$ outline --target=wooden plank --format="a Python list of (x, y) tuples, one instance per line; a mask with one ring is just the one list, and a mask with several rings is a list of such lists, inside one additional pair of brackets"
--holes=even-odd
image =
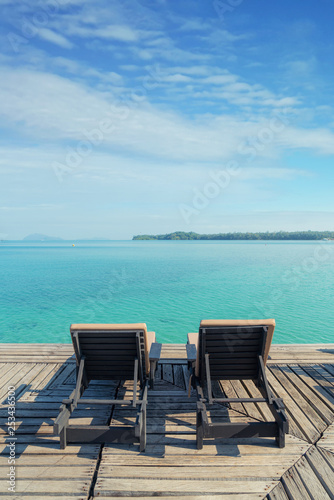
[(36, 496), (32, 497), (29, 493), (27, 496), (23, 496), (23, 493), (18, 496), (12, 493), (9, 500), (22, 500), (20, 499), (25, 498), (29, 499), (33, 498), (33, 500), (61, 500), (73, 500), (86, 500), (88, 496), (84, 493), (83, 495), (79, 493), (79, 496), (74, 494), (69, 496), (63, 493), (62, 493), (60, 498), (60, 496), (56, 494), (56, 496), (48, 494), (46, 495), (48, 496), (42, 495), (44, 496)]
[(258, 481), (238, 481), (228, 480), (224, 481), (218, 480), (213, 481), (199, 480), (178, 480), (172, 481), (163, 479), (161, 480), (134, 479), (136, 480), (129, 479), (125, 482), (119, 479), (107, 478), (98, 478), (94, 490), (94, 495), (105, 496), (131, 496), (135, 493), (142, 496), (146, 494), (158, 496), (163, 494), (168, 495), (186, 492), (189, 494), (207, 493), (242, 494), (252, 493), (265, 494), (276, 484), (274, 482)]
[(328, 425), (334, 421), (334, 412), (329, 409), (328, 407), (309, 386), (305, 381), (298, 376), (291, 368), (290, 366), (285, 365), (283, 366), (279, 366), (279, 368), (289, 380), (300, 392), (306, 400), (312, 407), (321, 417)]
[[(195, 435), (190, 433), (180, 435), (176, 432), (175, 434), (165, 434), (167, 435), (159, 434), (152, 434), (149, 436), (148, 443), (152, 445), (153, 444), (162, 444), (166, 446), (174, 447), (181, 446), (188, 446), (193, 449), (195, 448)], [(266, 446), (268, 445), (267, 439), (270, 439), (273, 445), (277, 448), (277, 445), (274, 438), (262, 438), (256, 437), (252, 438), (247, 437), (247, 438), (216, 438), (212, 439), (209, 438), (205, 440), (205, 444), (215, 446), (219, 446), (219, 444), (223, 446), (230, 443), (236, 445), (240, 443), (246, 442), (250, 444)]]
[(295, 466), (288, 471), (283, 475), (281, 480), (285, 490), (287, 492), (289, 499), (298, 500), (313, 500), (309, 494), (302, 481), (297, 471)]
[(303, 368), (322, 388), (324, 388), (327, 393), (328, 400), (333, 401), (334, 396), (333, 385), (327, 379), (320, 375), (320, 373), (310, 365), (304, 365)]
[[(53, 409), (49, 410), (50, 409), (38, 409), (34, 410), (30, 405), (30, 409), (21, 409), (17, 415), (18, 418), (42, 418), (47, 419), (52, 418), (56, 418), (58, 414), (58, 411)], [(92, 409), (87, 410), (77, 409), (75, 411), (74, 417), (92, 417)], [(5, 417), (8, 415), (8, 411), (4, 409), (0, 409), (0, 417)], [(99, 412), (99, 416), (104, 410), (100, 409), (94, 409)]]
[[(235, 381), (231, 381), (231, 383), (236, 393), (238, 398), (249, 398), (249, 395), (247, 391), (243, 385), (240, 380), (233, 380)], [(246, 403), (245, 402), (244, 407), (246, 411), (249, 416), (258, 420), (262, 420), (262, 416), (257, 407), (254, 403)]]
[(50, 389), (58, 387), (65, 382), (68, 377), (72, 375), (75, 370), (75, 367), (71, 364), (65, 364), (63, 368), (60, 372), (60, 373), (55, 376), (47, 387)]
[[(34, 409), (35, 410), (39, 409), (40, 410), (55, 410), (56, 415), (59, 408), (59, 402), (56, 401), (52, 402), (51, 401), (43, 402), (36, 401), (32, 402), (22, 402), (19, 400), (16, 404), (16, 409), (18, 414), (20, 415), (20, 410), (24, 410), (28, 407), (30, 407)], [(87, 404), (87, 407), (94, 409), (101, 408), (102, 412), (106, 407), (105, 406), (101, 406), (97, 404)], [(1, 407), (6, 410), (8, 406), (9, 405), (5, 404)], [(86, 407), (86, 405), (83, 406)]]
[(324, 378), (330, 383), (329, 388), (331, 393), (333, 394), (334, 392), (334, 375), (329, 371), (322, 366), (320, 365), (313, 365), (312, 367)]
[(155, 380), (156, 382), (161, 380), (162, 378), (162, 366), (160, 362), (159, 362), (157, 366), (157, 368), (155, 374)]
[(328, 464), (331, 468), (334, 473), (334, 453), (332, 453), (329, 451), (323, 448), (324, 447), (317, 446), (317, 449), (324, 459)]
[(323, 434), (321, 438), (317, 443), (317, 446), (325, 449), (333, 453), (334, 453), (334, 424), (330, 425)]
[(2, 376), (1, 381), (0, 391), (0, 395), (5, 394), (6, 394), (8, 387), (8, 385), (12, 385), (12, 386), (16, 384), (17, 380), (19, 380), (21, 375), (21, 371), (23, 374), (27, 373), (32, 369), (31, 365), (25, 364), (22, 365), (18, 363), (13, 364), (9, 362), (10, 369)]
[(283, 398), (284, 403), (289, 417), (289, 422), (290, 432), (302, 439), (306, 438), (309, 442), (313, 443), (320, 437), (320, 433), (318, 431), (308, 419), (290, 395), (275, 377), (269, 368), (267, 375), (269, 383), (272, 389), (277, 396)]
[[(16, 445), (16, 455), (18, 456), (24, 453), (28, 455), (46, 455), (50, 454), (63, 455), (69, 455), (86, 454), (97, 456), (100, 449), (99, 445), (85, 444), (80, 446), (72, 445), (67, 446), (64, 450), (60, 450), (59, 439), (58, 437), (58, 442), (51, 442), (43, 443), (41, 439), (38, 444), (31, 444), (27, 443), (23, 444), (18, 441)], [(9, 449), (7, 444), (0, 444), (0, 453), (5, 456), (9, 456)]]
[[(49, 434), (53, 432), (53, 427), (49, 425), (43, 425), (29, 426), (21, 425), (15, 427), (15, 435), (26, 434)], [(0, 429), (0, 441), (3, 442), (3, 436), (9, 437), (8, 436), (7, 430), (3, 429)]]
[(160, 363), (161, 365), (168, 364), (177, 364), (184, 365), (186, 362), (186, 356), (181, 356), (177, 357), (178, 355), (178, 353), (174, 351), (174, 352), (170, 354), (174, 354), (174, 356), (171, 356), (167, 358), (160, 358), (159, 364)]
[[(46, 454), (42, 453), (36, 454), (31, 454), (23, 453), (18, 459), (17, 464), (20, 468), (36, 466), (37, 467), (51, 467), (58, 468), (56, 467), (64, 468), (65, 466), (71, 470), (74, 467), (78, 467), (80, 466), (89, 469), (95, 467), (98, 456), (98, 453), (92, 454), (86, 454), (83, 452), (82, 454), (78, 453), (66, 454)], [(8, 456), (0, 456), (0, 466), (3, 472), (4, 469), (8, 469)]]
[(187, 397), (187, 393), (183, 390), (179, 390), (181, 389), (179, 388), (176, 390), (170, 390), (166, 389), (160, 390), (156, 389), (152, 390), (149, 391), (148, 396), (150, 400), (161, 397), (165, 399), (170, 397), (172, 398), (176, 397), (180, 397), (185, 398), (186, 395)]
[(137, 465), (136, 467), (109, 465), (102, 465), (99, 470), (99, 479), (112, 478), (114, 477), (127, 479), (169, 479), (178, 480), (182, 479), (203, 480), (207, 479), (216, 480), (217, 478), (224, 479), (239, 479), (251, 481), (255, 480), (270, 481), (274, 481), (280, 479), (282, 469), (272, 465), (263, 465), (243, 466), (237, 472), (235, 466), (226, 466), (223, 468), (220, 466), (202, 467), (185, 466), (181, 467), (166, 466), (157, 468), (156, 466), (143, 466)]
[(39, 363), (34, 365), (30, 365), (30, 370), (23, 376), (19, 380), (16, 385), (15, 390), (16, 399), (21, 398), (25, 391), (31, 387), (32, 387), (33, 383), (33, 382), (38, 375), (44, 370), (46, 366), (48, 365)]
[(172, 365), (170, 364), (163, 364), (162, 368), (162, 372), (163, 380), (172, 384), (173, 384), (173, 372)]
[[(188, 371), (188, 367), (185, 363), (182, 367), (183, 374), (185, 387), (187, 391), (189, 390), (190, 376), (189, 369)], [(194, 391), (193, 391), (194, 393), (196, 392)]]
[[(256, 449), (253, 448), (253, 454), (248, 454), (231, 456), (233, 455), (199, 455), (195, 453), (191, 455), (178, 456), (176, 461), (173, 455), (163, 457), (146, 454), (139, 454), (133, 453), (130, 457), (129, 455), (123, 456), (121, 452), (118, 454), (110, 454), (103, 451), (101, 465), (106, 466), (120, 466), (133, 467), (142, 466), (157, 467), (160, 472), (160, 468), (178, 467), (182, 469), (187, 466), (194, 468), (209, 468), (219, 466), (221, 469), (220, 475), (224, 475), (225, 468), (236, 467), (250, 467), (255, 466), (260, 467), (269, 465), (272, 466), (278, 466), (277, 470), (282, 474), (286, 469), (292, 467), (300, 457), (300, 450), (296, 448), (294, 453), (290, 452), (283, 454), (258, 454)], [(235, 470), (236, 475), (240, 472)]]
[[(169, 496), (159, 495), (159, 500), (171, 500), (173, 497), (178, 499), (191, 500), (227, 500), (227, 496), (224, 494), (216, 494), (212, 495), (208, 494), (199, 495), (197, 494), (193, 495), (185, 493), (184, 496), (181, 492), (177, 492), (177, 496)], [(255, 493), (248, 493), (244, 494), (228, 494), (228, 500), (259, 500), (263, 498), (261, 494)], [(152, 500), (153, 496), (136, 496), (134, 497), (138, 500)], [(100, 496), (94, 498), (97, 498), (100, 500), (108, 500), (116, 497), (104, 496)]]
[(75, 358), (69, 358), (66, 356), (63, 357), (59, 356), (41, 356), (37, 355), (33, 356), (33, 355), (28, 356), (18, 355), (12, 354), (14, 355), (3, 355), (1, 360), (8, 362), (14, 362), (32, 364), (44, 362), (47, 363), (64, 363), (68, 364), (75, 365)]
[[(256, 406), (261, 415), (262, 419), (266, 421), (270, 421), (274, 420), (274, 418), (271, 412), (267, 403), (256, 403)], [(245, 380), (241, 383), (245, 386), (247, 391), (250, 396), (250, 397), (257, 398), (262, 397), (262, 395), (260, 391), (256, 386), (253, 381), (249, 380)]]
[(53, 349), (66, 350), (72, 350), (73, 352), (73, 347), (72, 343), (1, 343), (0, 345), (1, 349), (6, 350), (20, 349), (24, 350), (30, 348), (38, 353), (43, 350)]
[(268, 495), (267, 498), (269, 500), (289, 500), (289, 498), (286, 492), (282, 483), (280, 481), (277, 486), (274, 487)]
[(74, 480), (83, 479), (87, 480), (92, 478), (95, 470), (95, 463), (89, 466), (79, 466), (74, 464), (75, 460), (71, 461), (74, 463), (70, 467), (57, 465), (58, 466), (48, 466), (38, 465), (21, 467), (21, 459), (17, 464), (16, 478), (18, 482), (25, 480), (31, 480), (46, 481), (59, 479), (63, 480), (76, 479)]
[(333, 364), (324, 364), (322, 365), (324, 369), (328, 371), (330, 374), (334, 375), (334, 362), (333, 360)]
[[(232, 381), (224, 380), (220, 380), (219, 382), (221, 386), (223, 391), (229, 399), (230, 398), (234, 398), (238, 397), (234, 387), (231, 382)], [(231, 403), (230, 405), (232, 409), (238, 412), (240, 412), (246, 415), (247, 415), (247, 411), (245, 407), (242, 403)]]
[[(224, 440), (218, 439), (213, 442), (212, 440), (204, 440), (204, 446), (202, 450), (197, 450), (195, 440), (193, 439), (184, 439), (178, 440), (177, 433), (174, 438), (171, 435), (165, 443), (151, 443), (151, 436), (149, 437), (146, 451), (147, 455), (177, 456), (178, 461), (181, 454), (185, 457), (189, 456), (212, 458), (219, 456), (232, 457), (251, 455), (267, 455), (279, 457), (299, 453), (299, 456), (304, 455), (311, 445), (291, 435), (286, 435), (286, 447), (282, 449), (278, 448), (274, 439), (269, 438), (257, 439), (234, 439)], [(133, 456), (139, 454), (139, 445), (116, 445), (110, 446), (106, 444), (103, 451), (104, 456), (111, 455)]]
[[(63, 493), (67, 495), (72, 495), (75, 497), (80, 497), (87, 498), (89, 493), (90, 483), (89, 478), (86, 480), (78, 480), (74, 479), (64, 480), (52, 480), (48, 479), (47, 481), (27, 480), (17, 480), (16, 482), (15, 493), (20, 495), (19, 499), (22, 498), (34, 495), (39, 496), (43, 494), (46, 499), (51, 494), (59, 495)], [(0, 478), (0, 494), (8, 494), (8, 481)]]
[(185, 344), (162, 344), (161, 356), (161, 360), (173, 358), (174, 359), (186, 359), (186, 351)]
[(332, 499), (334, 499), (334, 475), (333, 470), (328, 463), (324, 457), (314, 445), (306, 454), (305, 457), (307, 461), (311, 467), (314, 473), (322, 485), (328, 495)]
[(273, 373), (280, 383), (293, 399), (319, 433), (321, 433), (326, 429), (327, 425), (322, 419), (319, 415), (317, 411), (304, 398), (300, 390), (300, 387), (296, 388), (285, 375), (285, 373), (276, 365), (272, 365), (270, 368), (271, 372)]
[(316, 475), (314, 473), (311, 467), (306, 458), (307, 457), (302, 457), (296, 464), (296, 469), (311, 498), (319, 500), (330, 500), (330, 496), (329, 496)]
[[(270, 358), (267, 363), (270, 363), (272, 359), (274, 363), (282, 362), (286, 362), (289, 357), (293, 363), (292, 358), (303, 360), (303, 356), (312, 355), (315, 362), (317, 358), (327, 359), (333, 363), (334, 353), (334, 344), (272, 344), (270, 351)], [(41, 355), (44, 353), (64, 354), (73, 355), (73, 348), (72, 344), (58, 344), (52, 343), (48, 344), (44, 343), (26, 344), (8, 343), (6, 344), (0, 344), (0, 351), (11, 353), (14, 351), (20, 351), (25, 354), (28, 350)], [(163, 344), (163, 356), (167, 355), (171, 358), (178, 358), (182, 354), (186, 359), (185, 352), (185, 344)]]
[[(16, 390), (16, 397), (21, 393), (40, 371), (44, 368), (45, 364), (38, 363), (38, 364), (31, 363), (31, 364), (27, 363), (20, 366), (19, 371), (12, 376), (8, 382), (11, 385), (16, 387), (15, 392)], [(0, 390), (0, 399), (4, 398), (7, 395), (8, 387), (7, 385)]]
[(304, 362), (308, 359), (313, 362), (324, 362), (333, 363), (334, 353), (334, 344), (283, 344), (281, 345), (275, 344), (271, 346), (270, 353), (270, 359), (268, 359), (268, 366), (272, 363), (293, 363)]
[(185, 385), (182, 367), (182, 365), (178, 365), (177, 364), (173, 365), (174, 384), (175, 385), (184, 389), (185, 389)]
[(155, 389), (158, 390), (162, 390), (166, 389), (172, 391), (179, 391), (180, 388), (177, 387), (170, 383), (163, 380), (159, 381), (157, 381), (154, 385)]
[[(150, 433), (152, 428), (157, 427), (161, 428), (161, 433), (165, 433), (167, 429), (172, 428), (176, 429), (174, 433), (181, 432), (182, 428), (193, 429), (195, 434), (196, 417), (194, 413), (183, 415), (173, 413), (167, 417), (164, 413), (158, 416), (147, 415), (147, 428)], [(219, 422), (234, 422), (238, 423), (243, 422), (252, 422), (254, 420), (239, 414), (232, 413), (229, 410), (229, 414), (219, 415)], [(119, 412), (117, 415), (115, 411), (113, 416), (112, 423), (118, 423), (134, 422), (137, 414), (128, 412), (124, 416), (124, 412)], [(211, 419), (210, 414), (208, 419)]]
[(39, 391), (43, 390), (52, 379), (57, 376), (57, 375), (60, 371), (62, 368), (63, 364), (59, 363), (54, 364), (52, 363), (48, 363), (47, 368), (48, 369), (43, 370), (41, 374), (42, 376), (37, 378), (37, 376), (31, 389), (33, 391)]
[(3, 376), (7, 374), (11, 369), (13, 369), (16, 364), (17, 363), (0, 363), (0, 388), (3, 385), (1, 381)]
[(310, 374), (306, 372), (304, 364), (303, 366), (293, 365), (289, 365), (290, 369), (292, 369), (303, 381), (306, 384), (311, 388), (318, 397), (320, 399), (334, 412), (334, 398), (320, 385), (318, 383)]

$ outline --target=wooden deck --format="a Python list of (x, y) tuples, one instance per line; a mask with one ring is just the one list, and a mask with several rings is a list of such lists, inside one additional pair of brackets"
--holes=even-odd
[[(103, 499), (122, 496), (134, 496), (143, 500), (153, 496), (211, 500), (226, 499), (251, 500), (255, 499), (282, 500), (334, 499), (334, 344), (314, 345), (272, 345), (267, 371), (269, 382), (275, 394), (284, 399), (290, 420), (290, 432), (285, 449), (278, 449), (272, 439), (204, 441), (204, 450), (195, 450), (195, 396), (187, 393), (188, 377), (184, 345), (165, 344), (154, 391), (150, 391), (147, 422), (148, 442), (145, 453), (139, 453), (139, 445), (70, 445), (64, 450), (59, 450), (59, 438), (52, 436), (52, 426), (62, 399), (69, 396), (75, 384), (75, 366), (71, 344), (0, 344), (0, 395), (1, 399), (0, 420), (1, 443), (0, 464), (0, 497), (8, 499)], [(272, 419), (264, 403), (243, 405), (239, 403), (229, 408), (217, 405), (211, 408), (211, 420), (234, 421)], [(8, 457), (10, 449), (8, 445), (12, 440), (7, 431), (7, 393), (9, 385), (16, 387), (16, 493), (8, 492)], [(128, 408), (83, 408), (74, 411), (72, 422), (105, 424), (112, 418), (112, 422), (125, 422), (134, 420), (133, 410)], [(215, 384), (214, 391), (217, 395), (223, 391), (230, 397), (257, 396), (257, 388), (250, 382), (229, 381)], [(123, 398), (128, 390), (128, 383), (91, 383), (86, 397), (100, 396)]]

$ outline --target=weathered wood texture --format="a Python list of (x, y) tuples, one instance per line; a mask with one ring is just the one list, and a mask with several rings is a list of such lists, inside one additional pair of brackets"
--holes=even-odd
[[(143, 500), (157, 495), (166, 500), (172, 496), (186, 500), (195, 499), (228, 499), (248, 500), (264, 498), (270, 499), (334, 499), (334, 345), (272, 346), (267, 372), (270, 385), (276, 396), (283, 397), (290, 421), (290, 431), (285, 449), (278, 449), (272, 439), (232, 440), (205, 440), (203, 450), (196, 450), (195, 410), (196, 406), (194, 393), (188, 398), (188, 376), (184, 345), (164, 344), (162, 351), (162, 358), (156, 374), (155, 390), (149, 393), (147, 421), (147, 447), (145, 453), (139, 453), (139, 445), (70, 445), (64, 450), (59, 450), (59, 438), (52, 436), (52, 427), (62, 399), (68, 397), (75, 385), (75, 366), (71, 344), (0, 344), (0, 498), (20, 499), (25, 498), (80, 498), (85, 499), (135, 496)], [(111, 419), (111, 423), (134, 423), (135, 411), (130, 407), (103, 408), (92, 405), (76, 409), (70, 422), (80, 425), (90, 424), (105, 425)], [(229, 408), (213, 404), (209, 413), (212, 421), (245, 421), (272, 420), (266, 404), (248, 404), (236, 403)], [(8, 388), (11, 384), (16, 387), (16, 493), (8, 492), (7, 475), (9, 471), (8, 457), (11, 438), (8, 434)], [(85, 394), (86, 398), (128, 398), (132, 383), (104, 382), (92, 382)], [(251, 381), (216, 381), (212, 387), (216, 397), (223, 395), (230, 397), (259, 397), (258, 390)]]
[[(43, 357), (44, 362), (59, 362), (70, 361), (75, 362), (72, 344), (11, 344), (0, 344), (0, 356), (2, 362), (32, 362), (41, 362)], [(333, 364), (334, 350), (334, 344), (272, 344), (270, 351), (270, 356), (268, 360), (268, 364), (275, 363), (292, 363), (296, 362), (311, 363), (326, 363)], [(174, 364), (183, 363), (186, 356), (186, 351), (185, 344), (163, 344), (161, 355), (162, 360), (168, 363), (172, 359)]]

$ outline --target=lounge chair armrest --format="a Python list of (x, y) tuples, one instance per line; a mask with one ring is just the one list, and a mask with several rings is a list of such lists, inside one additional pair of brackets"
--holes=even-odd
[(197, 357), (197, 352), (196, 345), (194, 344), (186, 344), (187, 360), (190, 363), (192, 363), (196, 361)]
[(154, 342), (154, 343), (151, 344), (151, 346), (149, 354), (149, 358), (150, 362), (155, 361), (159, 361), (161, 355), (161, 351), (162, 345), (163, 344)]
[(67, 406), (68, 405), (72, 404), (73, 402), (73, 398), (67, 398), (69, 399), (64, 399), (62, 400), (62, 404)]

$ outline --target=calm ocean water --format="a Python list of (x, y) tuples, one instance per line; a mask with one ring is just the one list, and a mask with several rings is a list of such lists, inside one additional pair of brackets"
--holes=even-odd
[(70, 342), (69, 327), (71, 323), (104, 323), (146, 322), (149, 329), (156, 332), (158, 340), (164, 342), (186, 342), (187, 331), (197, 331), (201, 319), (246, 318), (275, 318), (277, 325), (274, 338), (274, 343), (303, 343), (334, 342), (334, 242), (218, 242), (116, 241), (112, 242), (76, 242), (72, 248), (72, 242), (42, 243), (5, 242), (0, 244), (0, 269), (1, 287), (0, 318), (0, 342)]

